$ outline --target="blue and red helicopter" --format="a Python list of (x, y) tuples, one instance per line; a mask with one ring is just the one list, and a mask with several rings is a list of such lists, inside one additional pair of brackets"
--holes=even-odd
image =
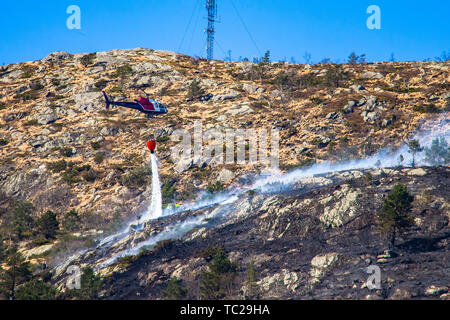
[(134, 109), (145, 114), (149, 120), (151, 118), (155, 115), (164, 114), (168, 113), (167, 108), (161, 103), (149, 98), (149, 94), (145, 93), (145, 97), (142, 96), (137, 100), (133, 102), (121, 101), (114, 101), (110, 99), (104, 91), (103, 92), (106, 104), (106, 109), (109, 109), (110, 105), (124, 107)]

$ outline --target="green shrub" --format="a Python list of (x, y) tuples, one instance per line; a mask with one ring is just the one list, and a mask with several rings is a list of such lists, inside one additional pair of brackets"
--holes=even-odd
[(96, 244), (96, 242), (94, 238), (93, 237), (89, 237), (85, 240), (84, 245), (85, 247), (90, 248), (94, 247)]
[(72, 232), (77, 230), (80, 228), (81, 224), (81, 219), (78, 213), (75, 209), (73, 209), (67, 213), (64, 218), (62, 224), (64, 230)]
[(349, 79), (349, 75), (348, 73), (343, 71), (341, 65), (336, 65), (329, 68), (326, 73), (324, 81), (325, 81), (325, 85), (329, 86), (330, 87), (340, 87), (343, 83), (345, 81)]
[(97, 141), (95, 142), (91, 142), (91, 147), (95, 150), (97, 150), (101, 148), (101, 143)]
[(156, 141), (159, 143), (163, 143), (168, 141), (169, 140), (171, 139), (167, 136), (161, 136), (157, 138), (156, 137)]
[(0, 146), (4, 146), (8, 144), (8, 140), (4, 139), (5, 138), (0, 138)]
[(90, 182), (94, 182), (98, 177), (99, 176), (98, 172), (92, 169), (83, 172), (82, 176), (85, 181)]
[(99, 152), (100, 153), (96, 153), (94, 157), (94, 161), (96, 164), (100, 164), (104, 161), (105, 155), (103, 153)]
[(176, 195), (176, 190), (175, 181), (171, 180), (173, 181), (169, 181), (163, 184), (161, 192), (162, 192), (162, 197), (163, 197), (165, 204), (166, 202), (171, 200), (174, 199), (175, 193)]
[(58, 173), (66, 169), (67, 167), (67, 162), (64, 159), (54, 162), (47, 163), (47, 169), (52, 171), (54, 173)]
[(38, 121), (36, 120), (38, 119), (33, 119), (31, 120), (30, 120), (24, 123), (24, 126), (32, 126), (39, 125)]
[(74, 289), (67, 292), (68, 295), (76, 299), (83, 300), (95, 300), (99, 299), (99, 293), (101, 288), (103, 284), (103, 280), (99, 275), (95, 274), (94, 270), (90, 267), (86, 267), (83, 271), (80, 281), (81, 287), (80, 289)]
[(23, 65), (21, 68), (22, 72), (23, 70), (22, 78), (29, 78), (34, 74), (38, 67), (33, 65)]
[(432, 104), (429, 104), (427, 105), (414, 106), (413, 108), (413, 111), (421, 113), (439, 113), (442, 111), (436, 105)]
[(96, 57), (96, 53), (90, 53), (85, 55), (80, 59), (80, 63), (85, 67), (86, 67), (91, 64), (93, 64), (94, 61)]
[(314, 97), (310, 98), (310, 101), (314, 104), (319, 105), (324, 102), (323, 101), (321, 98), (317, 97)]
[(224, 190), (224, 187), (222, 183), (223, 182), (217, 181), (215, 183), (211, 182), (209, 182), (207, 187), (207, 191), (211, 193), (219, 192)]
[(225, 250), (223, 247), (219, 246), (209, 246), (205, 249), (194, 252), (194, 254), (196, 257), (200, 257), (204, 259), (208, 262), (212, 260), (216, 254)]
[(100, 80), (96, 82), (95, 81), (94, 87), (95, 85), (95, 91), (102, 91), (107, 85), (108, 81), (104, 79), (102, 79)]
[(153, 249), (154, 251), (165, 250), (163, 251), (170, 249), (175, 242), (176, 241), (171, 239), (168, 239), (164, 240), (158, 241)]
[(187, 97), (188, 100), (193, 100), (197, 99), (205, 93), (204, 89), (201, 87), (200, 82), (199, 80), (195, 79), (190, 83), (190, 84), (188, 88)]
[(32, 241), (34, 245), (39, 246), (44, 245), (49, 243), (49, 240), (43, 236), (41, 236), (37, 238)]
[(118, 77), (124, 77), (132, 73), (133, 71), (130, 65), (128, 64), (124, 64), (126, 65), (121, 66), (118, 68), (116, 70), (111, 76), (115, 78)]
[(13, 97), (16, 99), (19, 99), (23, 101), (36, 100), (38, 97), (37, 93), (33, 91), (28, 91), (23, 93), (17, 94)]
[(64, 148), (60, 148), (59, 151), (61, 155), (61, 156), (66, 157), (70, 157), (74, 154), (72, 150), (72, 148), (68, 147), (62, 147)]
[(148, 180), (149, 172), (148, 168), (143, 166), (141, 166), (132, 170), (126, 175), (122, 176), (121, 181), (123, 185), (131, 189), (136, 189), (144, 186), (148, 184)]
[(80, 173), (76, 168), (69, 168), (63, 173), (62, 177), (63, 181), (68, 182), (66, 183), (71, 184), (81, 182), (81, 178), (79, 177)]

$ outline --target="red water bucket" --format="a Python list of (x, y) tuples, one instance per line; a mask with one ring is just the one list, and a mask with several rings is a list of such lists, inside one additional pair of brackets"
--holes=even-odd
[(147, 146), (149, 150), (153, 153), (156, 147), (156, 141), (154, 140), (151, 140), (147, 141)]

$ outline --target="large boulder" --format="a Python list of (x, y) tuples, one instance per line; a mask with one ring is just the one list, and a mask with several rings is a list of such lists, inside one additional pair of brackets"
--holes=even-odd
[(330, 196), (326, 198), (321, 201), (322, 204), (326, 205), (321, 216), (319, 218), (322, 223), (327, 227), (332, 227), (334, 228), (339, 227), (347, 223), (351, 220), (358, 214), (359, 206), (359, 200), (361, 193), (359, 189), (353, 190), (347, 185), (343, 185), (341, 190), (336, 191)]
[(231, 181), (235, 176), (235, 174), (231, 171), (227, 169), (223, 168), (219, 173), (217, 179), (217, 181), (219, 181), (223, 183), (227, 183)]
[(361, 75), (361, 79), (369, 80), (376, 79), (381, 79), (385, 77), (380, 73), (372, 71), (367, 71)]
[(93, 112), (102, 102), (103, 97), (101, 92), (87, 92), (89, 93), (85, 93), (75, 94), (74, 97), (76, 108), (82, 111)]
[(61, 117), (58, 117), (54, 109), (50, 107), (46, 106), (45, 106), (40, 112), (33, 117), (39, 124), (44, 125), (52, 123), (59, 119)]
[(311, 261), (311, 271), (310, 269), (311, 283), (314, 284), (320, 282), (320, 279), (328, 273), (341, 259), (342, 255), (338, 253), (332, 252), (333, 253), (322, 254), (316, 255)]
[(240, 106), (241, 107), (235, 105), (234, 108), (233, 108), (229, 110), (225, 112), (233, 116), (238, 116), (252, 113), (254, 112), (253, 109), (250, 108), (249, 105), (244, 104)]
[(214, 96), (213, 101), (216, 102), (222, 100), (231, 100), (235, 98), (239, 95), (239, 94), (240, 93), (234, 90), (230, 90), (226, 93), (217, 95)]

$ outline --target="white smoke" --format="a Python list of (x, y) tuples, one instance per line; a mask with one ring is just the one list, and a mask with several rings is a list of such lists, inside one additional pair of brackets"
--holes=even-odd
[[(269, 174), (256, 179), (254, 183), (247, 186), (237, 187), (213, 196), (206, 197), (202, 196), (199, 200), (184, 204), (178, 208), (161, 210), (161, 196), (157, 166), (156, 156), (151, 158), (153, 179), (152, 205), (142, 220), (147, 221), (171, 214), (189, 211), (193, 211), (210, 206), (230, 204), (236, 202), (247, 190), (257, 190), (262, 193), (288, 188), (302, 179), (334, 172), (358, 169), (368, 169), (386, 167), (394, 167), (400, 165), (406, 166), (411, 163), (412, 157), (405, 144), (396, 150), (384, 149), (368, 158), (352, 160), (338, 163), (327, 161), (315, 164), (308, 168), (300, 168), (287, 173), (279, 171), (273, 171)], [(178, 222), (168, 226), (161, 232), (121, 252), (102, 264), (101, 268), (109, 265), (120, 257), (137, 254), (141, 248), (154, 246), (158, 241), (169, 239), (179, 238), (194, 228), (205, 223), (205, 215), (188, 219), (182, 222)], [(418, 131), (411, 139), (418, 139), (422, 146), (430, 146), (432, 140), (438, 137), (443, 137), (448, 141), (450, 137), (450, 123), (449, 116), (447, 113), (437, 119), (429, 120), (422, 124), (422, 130)], [(108, 238), (108, 242), (113, 243), (126, 236), (129, 232), (129, 227), (124, 231)], [(416, 160), (416, 165), (427, 165), (424, 155), (420, 154)], [(399, 162), (400, 154), (404, 158), (403, 163)], [(105, 243), (106, 238), (101, 242)]]

